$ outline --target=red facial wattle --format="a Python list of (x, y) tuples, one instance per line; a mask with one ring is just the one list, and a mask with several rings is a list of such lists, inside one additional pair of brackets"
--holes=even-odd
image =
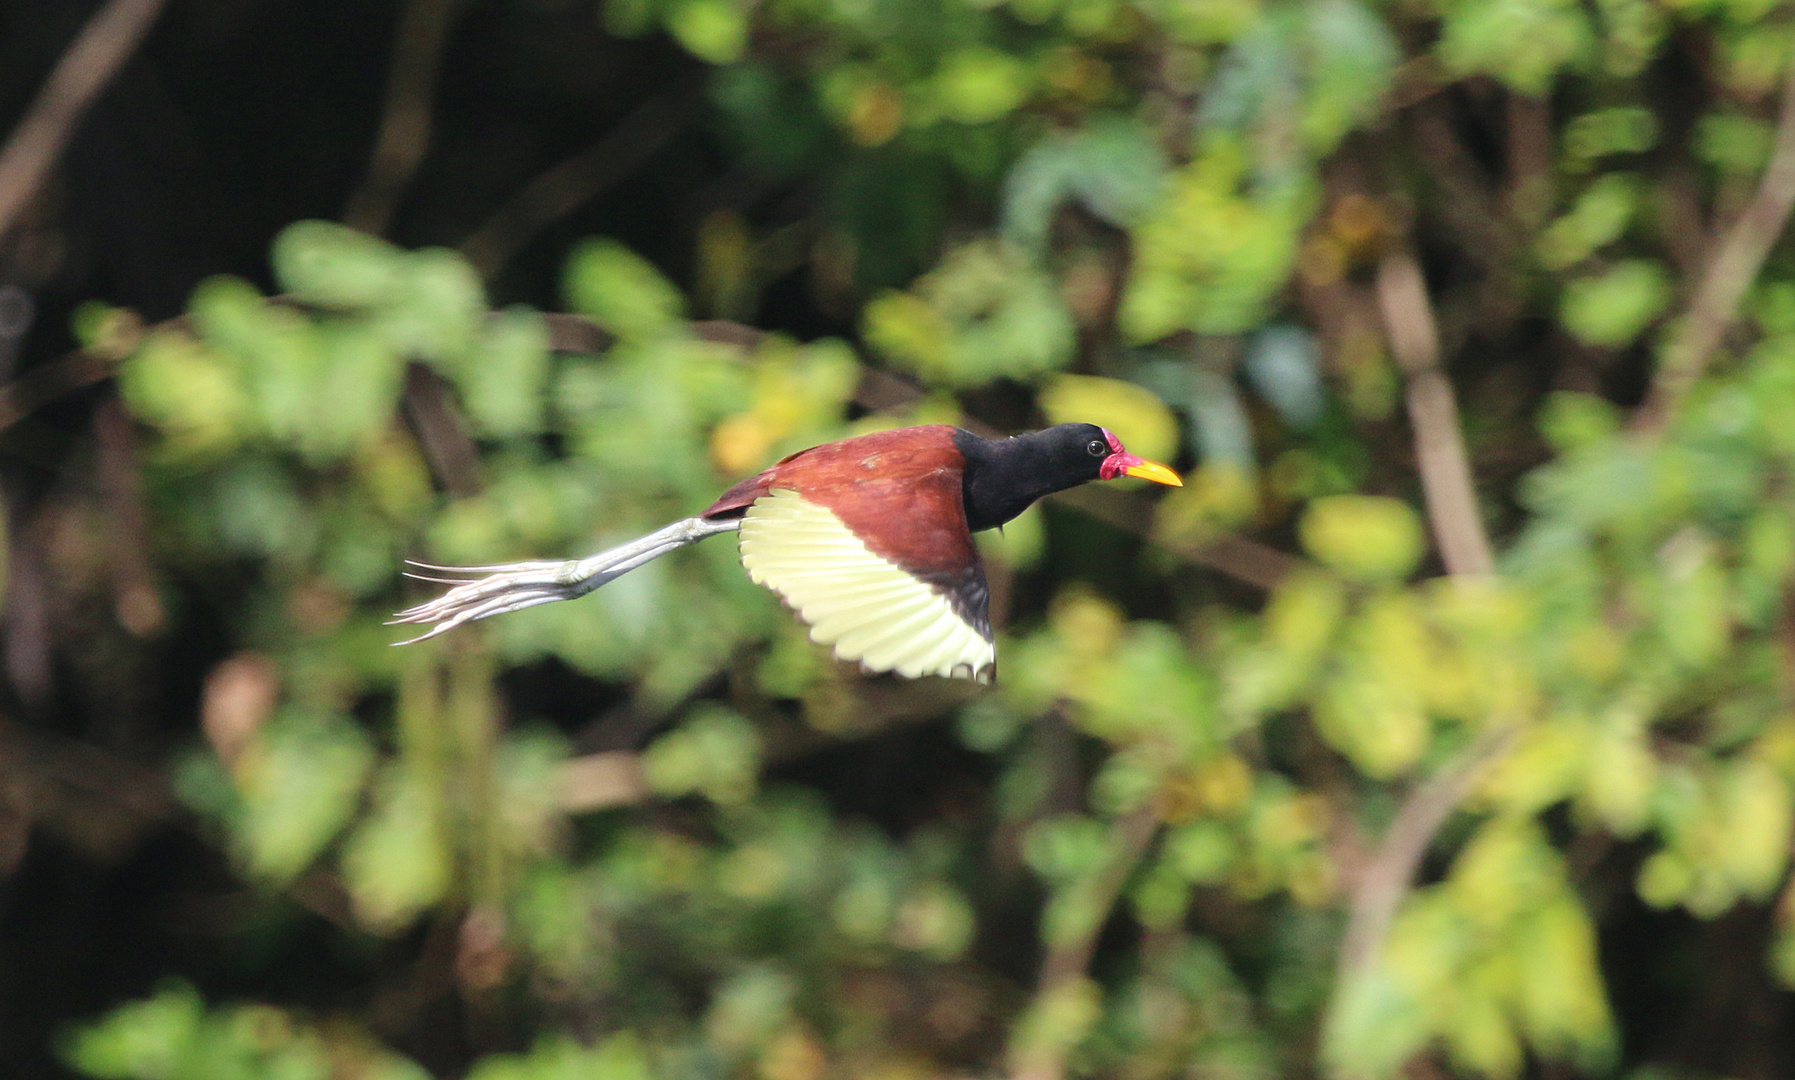
[(1170, 486), (1182, 486), (1182, 481), (1173, 470), (1161, 464), (1149, 461), (1127, 452), (1118, 438), (1106, 428), (1103, 433), (1112, 451), (1100, 465), (1099, 479), (1108, 480), (1125, 475), (1139, 477)]

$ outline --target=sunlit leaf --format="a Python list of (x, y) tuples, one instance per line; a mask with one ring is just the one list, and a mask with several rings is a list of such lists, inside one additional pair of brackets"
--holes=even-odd
[(406, 253), (384, 240), (333, 222), (312, 220), (294, 223), (281, 231), (274, 240), (272, 251), (273, 271), (284, 292), (301, 301), (327, 307), (372, 309), (390, 301), (405, 270)]
[(676, 40), (695, 56), (714, 64), (727, 64), (740, 58), (747, 39), (748, 9), (736, 0), (676, 0), (667, 16), (667, 27)]
[(1449, 69), (1461, 73), (1481, 72), (1496, 75), (1520, 92), (1540, 97), (1561, 67), (1581, 65), (1593, 52), (1594, 40), (1588, 21), (1578, 6), (1565, 0), (1461, 0), (1448, 6), (1438, 53)]
[(1567, 330), (1587, 344), (1615, 347), (1625, 345), (1637, 337), (1664, 308), (1670, 299), (1670, 286), (1662, 267), (1650, 260), (1636, 259), (1621, 261), (1601, 274), (1575, 279), (1567, 285), (1559, 315)]
[(614, 240), (590, 240), (577, 247), (568, 260), (563, 288), (570, 305), (623, 337), (638, 337), (663, 331), (683, 313), (684, 301), (675, 287), (651, 264)]
[(1005, 53), (988, 48), (975, 46), (957, 51), (945, 59), (933, 82), (934, 94), (947, 118), (969, 124), (978, 124), (1000, 119), (1021, 104), (1030, 91), (1027, 69), (1021, 62)]
[(1420, 522), (1413, 510), (1399, 500), (1372, 496), (1344, 495), (1315, 500), (1302, 520), (1300, 530), (1304, 545), (1319, 561), (1348, 576), (1362, 580), (1384, 580), (1407, 575), (1423, 554), (1425, 541)]
[(445, 815), (447, 811), (430, 778), (414, 768), (390, 768), (377, 784), (376, 808), (349, 839), (344, 850), (343, 869), (360, 921), (373, 929), (387, 931), (398, 929), (444, 896), (450, 884), (452, 865)]
[(236, 836), (248, 868), (255, 877), (284, 884), (302, 871), (341, 830), (355, 810), (373, 753), (359, 727), (345, 719), (289, 710), (265, 727), (262, 740), (245, 752), (234, 773), (245, 813)]
[(1052, 423), (1091, 423), (1113, 431), (1134, 454), (1154, 460), (1165, 461), (1175, 456), (1178, 444), (1177, 425), (1171, 413), (1154, 394), (1138, 386), (1116, 380), (1089, 376), (1063, 375), (1055, 378), (1040, 394), (1041, 406)]

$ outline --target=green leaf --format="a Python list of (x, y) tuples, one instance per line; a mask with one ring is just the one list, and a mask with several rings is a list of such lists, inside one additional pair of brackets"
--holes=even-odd
[(877, 349), (930, 381), (956, 386), (977, 386), (999, 377), (1025, 378), (1061, 368), (1072, 358), (1075, 326), (1050, 277), (1012, 245), (984, 239), (952, 251), (937, 268), (917, 281), (911, 293), (884, 293), (865, 308), (863, 334)]
[(246, 749), (234, 772), (245, 813), (235, 827), (237, 844), (251, 875), (275, 884), (285, 884), (306, 868), (347, 823), (356, 808), (374, 754), (359, 726), (343, 718), (289, 710), (269, 722), (259, 743)]
[(1023, 840), (1023, 857), (1035, 872), (1045, 878), (1056, 881), (1070, 880), (1093, 871), (1100, 863), (1105, 852), (1107, 835), (1102, 823), (1092, 818), (1076, 815), (1065, 815), (1042, 820), (1029, 829)]
[(179, 1080), (183, 1075), (182, 1066), (204, 1022), (204, 1006), (197, 992), (188, 983), (178, 982), (161, 988), (154, 996), (118, 1007), (103, 1019), (80, 1028), (66, 1044), (61, 1056), (72, 1068), (101, 1080)]
[(1610, 402), (1593, 394), (1558, 391), (1547, 395), (1539, 423), (1540, 431), (1558, 452), (1567, 453), (1595, 444), (1616, 434), (1620, 429), (1619, 411)]
[(902, 948), (922, 953), (937, 961), (950, 962), (961, 957), (972, 940), (976, 926), (972, 908), (958, 891), (940, 882), (929, 882), (912, 891), (897, 905), (891, 931), (892, 941)]
[(1601, 274), (1574, 279), (1565, 288), (1560, 309), (1560, 319), (1571, 334), (1587, 344), (1610, 347), (1624, 346), (1634, 340), (1667, 307), (1671, 294), (1670, 282), (1663, 268), (1655, 261), (1643, 259), (1622, 260)]
[(1348, 577), (1366, 581), (1394, 580), (1405, 576), (1414, 569), (1425, 549), (1425, 537), (1419, 517), (1405, 502), (1382, 496), (1338, 495), (1313, 501), (1300, 522), (1299, 533), (1304, 547), (1317, 560)]
[(472, 420), (489, 436), (508, 437), (533, 434), (542, 430), (550, 365), (549, 340), (546, 322), (535, 311), (515, 306), (488, 321), (468, 358), (454, 368), (453, 374), (462, 391), (462, 400)]
[(174, 456), (193, 459), (217, 457), (233, 448), (246, 436), (252, 420), (248, 395), (235, 363), (228, 357), (181, 333), (159, 332), (151, 334), (139, 349), (119, 368), (119, 389), (127, 405), (141, 419), (162, 429), (167, 441), (165, 445)]
[(376, 324), (393, 349), (407, 357), (430, 360), (451, 367), (468, 353), (487, 311), (484, 290), (478, 275), (464, 257), (447, 249), (429, 248), (410, 253), (405, 261), (389, 303), (379, 312)]
[(1521, 977), (1518, 999), (1523, 1030), (1536, 1045), (1555, 1054), (1577, 1053), (1593, 1068), (1613, 1054), (1615, 1035), (1597, 958), (1595, 931), (1581, 902), (1566, 889), (1531, 913), (1514, 936)]
[(1711, 113), (1699, 119), (1694, 133), (1693, 148), (1698, 157), (1724, 173), (1741, 176), (1751, 176), (1760, 172), (1769, 158), (1773, 137), (1769, 124), (1759, 119), (1727, 113)]
[(1767, 764), (1747, 758), (1727, 768), (1718, 793), (1722, 823), (1719, 852), (1728, 874), (1743, 894), (1759, 902), (1768, 898), (1781, 880), (1789, 859), (1789, 844), (1795, 813), (1795, 799), (1786, 780)]
[(580, 244), (569, 258), (563, 289), (572, 308), (591, 317), (622, 338), (637, 338), (664, 332), (683, 316), (684, 301), (679, 292), (652, 264), (612, 239), (595, 239)]
[(1575, 0), (1458, 0), (1446, 6), (1444, 23), (1437, 51), (1448, 70), (1458, 74), (1487, 73), (1498, 77), (1517, 90), (1535, 97), (1544, 97), (1561, 68), (1581, 66), (1593, 54), (1595, 41), (1589, 23)]
[(1118, 316), (1125, 339), (1131, 344), (1148, 344), (1185, 329), (1207, 334), (1239, 333), (1252, 328), (1264, 319), (1266, 304), (1284, 283), (1294, 265), (1299, 237), (1314, 204), (1314, 190), (1306, 180), (1248, 185), (1245, 151), (1239, 139), (1218, 134), (1208, 137), (1195, 160), (1172, 176), (1158, 207), (1134, 228), (1135, 257)]
[(1306, 33), (1310, 71), (1300, 126), (1307, 145), (1317, 154), (1330, 152), (1347, 133), (1375, 115), (1377, 105), (1389, 87), (1402, 54), (1384, 20), (1369, 7), (1354, 0), (1324, 0), (1301, 7), (1307, 18)]
[(1566, 124), (1563, 139), (1565, 152), (1573, 158), (1588, 161), (1611, 154), (1644, 152), (1656, 145), (1659, 133), (1656, 117), (1650, 110), (1635, 106), (1617, 106), (1592, 111), (1575, 117)]
[(757, 964), (731, 976), (718, 986), (705, 1020), (707, 1032), (712, 1040), (725, 1049), (739, 1051), (756, 1047), (774, 1033), (790, 1014), (797, 989), (796, 982), (790, 974), (769, 964)]
[(1524, 1059), (1522, 1044), (1500, 1000), (1494, 995), (1473, 987), (1464, 987), (1455, 995), (1445, 1027), (1446, 1043), (1454, 1063), (1469, 1071), (1485, 1077), (1502, 1078), (1517, 1076)]
[(1080, 375), (1059, 375), (1040, 392), (1040, 404), (1050, 423), (1090, 423), (1106, 428), (1115, 434), (1131, 452), (1150, 460), (1167, 461), (1176, 455), (1179, 437), (1176, 419), (1156, 395), (1140, 386), (1120, 380)]
[(1652, 798), (1658, 775), (1658, 764), (1639, 725), (1624, 722), (1612, 725), (1593, 741), (1589, 748), (1584, 786), (1589, 807), (1611, 832), (1625, 839), (1638, 835), (1649, 822)]
[(1098, 117), (1087, 126), (1070, 133), (1055, 133), (1034, 143), (1012, 167), (1004, 186), (1002, 235), (1028, 249), (1039, 249), (1045, 242), (1056, 209), (1067, 200), (1075, 200), (1102, 219), (1120, 227), (1129, 227), (1156, 204), (1168, 169), (1163, 150), (1144, 126), (1121, 117)]
[(1164, 858), (1169, 866), (1183, 879), (1196, 884), (1218, 884), (1223, 881), (1236, 856), (1236, 842), (1225, 827), (1215, 821), (1196, 821), (1172, 830), (1166, 837)]
[(299, 448), (314, 462), (336, 460), (377, 436), (391, 425), (403, 386), (405, 362), (373, 329), (364, 324), (347, 323), (323, 326), (318, 337), (319, 354), (314, 386), (309, 390), (310, 422), (294, 433)]
[(1655, 624), (1671, 656), (1690, 668), (1700, 669), (1717, 660), (1724, 649), (1730, 628), (1727, 610), (1727, 584), (1723, 570), (1716, 561), (1717, 552), (1711, 540), (1692, 527), (1674, 536), (1659, 553), (1661, 573), (1656, 582), (1658, 600)]
[(983, 124), (1000, 119), (1016, 109), (1029, 95), (1031, 88), (1028, 69), (1015, 57), (985, 46), (971, 46), (951, 53), (943, 62), (933, 81), (934, 96), (943, 114), (949, 119), (968, 124)]
[(384, 240), (333, 222), (310, 220), (290, 224), (277, 235), (272, 248), (273, 273), (282, 290), (296, 300), (325, 307), (369, 310), (390, 302), (404, 274), (407, 254)]
[(698, 792), (721, 804), (737, 804), (753, 794), (760, 767), (760, 740), (751, 722), (724, 706), (708, 705), (695, 710), (679, 728), (657, 740), (644, 754), (644, 766), (650, 787), (660, 795), (675, 797)]
[(1561, 270), (1570, 267), (1619, 237), (1634, 214), (1638, 203), (1640, 185), (1637, 178), (1628, 174), (1607, 174), (1597, 179), (1586, 189), (1567, 214), (1551, 224), (1541, 236), (1539, 243), (1540, 260), (1548, 269)]
[(345, 845), (343, 860), (344, 874), (359, 922), (375, 931), (390, 933), (401, 929), (448, 893), (453, 866), (442, 802), (433, 780), (417, 768), (401, 766), (387, 769), (378, 782), (374, 811), (363, 821)]
[(668, 30), (676, 40), (692, 54), (712, 64), (730, 64), (741, 58), (748, 38), (748, 10), (737, 0), (677, 0), (667, 17)]

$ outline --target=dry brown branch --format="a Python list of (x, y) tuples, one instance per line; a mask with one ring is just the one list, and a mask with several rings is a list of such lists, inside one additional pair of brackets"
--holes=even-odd
[[(1095, 950), (1099, 934), (1122, 889), (1140, 861), (1159, 828), (1159, 819), (1151, 802), (1117, 819), (1112, 825), (1105, 848), (1110, 859), (1089, 883), (1089, 899), (1098, 913), (1084, 934), (1049, 949), (1042, 963), (1034, 998), (1040, 1004), (1084, 978)], [(1012, 1080), (1061, 1080), (1065, 1073), (1065, 1061), (1062, 1055), (1047, 1055), (1017, 1063)]]
[(456, 497), (468, 497), (478, 494), (483, 487), (478, 449), (468, 432), (448, 384), (434, 371), (420, 364), (412, 364), (408, 371), (402, 404), (433, 473), (445, 491)]
[(40, 546), (24, 538), (23, 522), (17, 516), (17, 503), (8, 506), (9, 530), (3, 615), (5, 632), (0, 635), (0, 652), (8, 682), (20, 700), (33, 709), (42, 709), (54, 688), (54, 669), (52, 660), (51, 587)]
[(1757, 189), (1712, 256), (1683, 317), (1663, 351), (1650, 395), (1635, 419), (1635, 429), (1648, 435), (1660, 431), (1697, 377), (1704, 371), (1736, 316), (1739, 305), (1786, 226), (1795, 202), (1795, 66), (1792, 62), (1784, 87), (1772, 155)]
[(151, 829), (163, 824), (178, 813), (178, 804), (162, 772), (79, 741), (49, 734), (0, 716), (0, 875), (7, 873), (23, 851), (32, 829), (46, 830), (100, 859), (118, 858)]
[(95, 411), (96, 456), (104, 503), (111, 526), (108, 530), (115, 595), (114, 606), (119, 623), (132, 634), (145, 637), (162, 629), (166, 623), (166, 613), (156, 586), (156, 571), (150, 559), (149, 522), (144, 502), (143, 482), (132, 421), (121, 403), (115, 398), (107, 400)]
[(371, 234), (383, 234), (428, 149), (432, 126), (432, 103), (440, 71), (444, 46), (457, 14), (466, 0), (409, 0), (401, 17), (381, 120), (366, 177), (352, 194), (344, 212), (344, 224)]
[(162, 8), (165, 0), (109, 0), (85, 25), (55, 67), (33, 103), (0, 152), (0, 239), (4, 239), (41, 187), (88, 107), (138, 46)]
[[(1440, 347), (1431, 306), (1419, 267), (1411, 253), (1399, 249), (1385, 256), (1378, 266), (1376, 290), (1391, 349), (1407, 377), (1407, 403), (1430, 522), (1448, 572), (1456, 576), (1490, 574), (1493, 568), (1490, 544), (1480, 517), (1451, 386), (1440, 367)], [(1487, 731), (1458, 757), (1414, 787), (1351, 884), (1348, 919), (1337, 969), (1336, 993), (1360, 977), (1375, 963), (1392, 921), (1434, 836), (1470, 791), (1483, 770), (1508, 749), (1516, 728), (1508, 723)]]
[(99, 383), (111, 377), (116, 367), (116, 360), (85, 351), (77, 351), (33, 368), (12, 382), (0, 388), (0, 431), (5, 430), (43, 406), (67, 394)]
[(1452, 761), (1416, 786), (1403, 802), (1391, 824), (1360, 871), (1349, 900), (1349, 919), (1339, 956), (1337, 986), (1342, 986), (1363, 974), (1375, 960), (1396, 911), (1433, 837), (1471, 790), (1485, 769), (1511, 746), (1517, 729), (1512, 724), (1490, 729)]
[(1070, 506), (1100, 521), (1141, 535), (1163, 550), (1181, 560), (1213, 569), (1245, 583), (1268, 591), (1275, 588), (1291, 573), (1309, 564), (1304, 560), (1240, 535), (1225, 535), (1200, 543), (1184, 543), (1154, 535), (1146, 528), (1145, 517), (1134, 500), (1121, 493), (1088, 486), (1057, 493), (1053, 498), (1057, 503)]
[(561, 768), (559, 806), (563, 811), (571, 813), (588, 812), (646, 801), (650, 794), (640, 755), (625, 750), (586, 755), (566, 762)]
[(1437, 328), (1419, 265), (1409, 251), (1399, 248), (1380, 260), (1376, 277), (1376, 292), (1392, 352), (1407, 377), (1406, 397), (1429, 518), (1446, 569), (1453, 575), (1485, 575), (1494, 569), (1490, 544), (1482, 522), (1451, 385), (1440, 367), (1440, 349)]
[(201, 697), (200, 728), (213, 751), (227, 769), (233, 768), (245, 749), (251, 745), (275, 708), (280, 694), (279, 670), (275, 661), (266, 654), (244, 650), (217, 664), (207, 675)]
[(692, 91), (682, 90), (651, 99), (637, 108), (595, 144), (542, 173), (505, 203), (461, 245), (461, 250), (485, 279), (494, 278), (527, 242), (542, 229), (584, 205), (635, 170), (670, 141), (695, 112), (696, 99)]
[(1537, 230), (1549, 214), (1552, 204), (1552, 154), (1554, 142), (1550, 102), (1526, 94), (1510, 91), (1506, 103), (1506, 135), (1508, 182), (1505, 199), (1510, 216), (1529, 232)]

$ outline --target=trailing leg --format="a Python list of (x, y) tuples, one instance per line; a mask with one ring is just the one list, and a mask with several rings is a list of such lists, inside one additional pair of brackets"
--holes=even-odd
[(658, 557), (708, 537), (740, 528), (740, 520), (686, 518), (630, 543), (579, 560), (526, 562), (470, 567), (448, 567), (411, 563), (424, 570), (462, 576), (444, 577), (408, 572), (409, 577), (456, 586), (441, 597), (398, 613), (388, 624), (429, 625), (427, 632), (398, 644), (407, 644), (431, 638), (468, 622), (542, 604), (577, 598)]

